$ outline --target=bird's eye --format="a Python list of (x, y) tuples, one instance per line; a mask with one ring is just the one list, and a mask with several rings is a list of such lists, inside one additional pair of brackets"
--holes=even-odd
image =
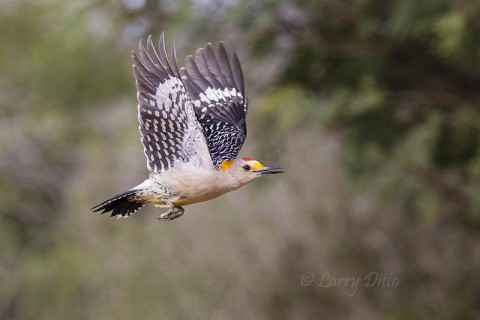
[(246, 171), (249, 171), (251, 169), (250, 165), (246, 164), (248, 165), (244, 165), (242, 168)]

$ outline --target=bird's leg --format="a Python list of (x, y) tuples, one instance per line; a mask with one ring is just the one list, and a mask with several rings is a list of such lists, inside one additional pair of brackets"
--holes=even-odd
[(175, 219), (178, 218), (183, 215), (185, 210), (184, 208), (179, 206), (175, 206), (168, 200), (163, 200), (168, 207), (170, 209), (166, 212), (157, 217), (157, 219), (161, 220), (170, 221)]

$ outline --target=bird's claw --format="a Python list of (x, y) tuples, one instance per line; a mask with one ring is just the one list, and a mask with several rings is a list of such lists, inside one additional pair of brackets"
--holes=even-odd
[(183, 207), (177, 206), (173, 206), (166, 212), (157, 217), (157, 219), (161, 220), (170, 221), (176, 219), (180, 217), (184, 214), (185, 209)]

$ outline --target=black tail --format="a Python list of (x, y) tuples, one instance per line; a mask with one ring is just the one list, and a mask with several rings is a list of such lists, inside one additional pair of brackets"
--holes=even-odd
[(112, 211), (111, 216), (118, 216), (127, 217), (133, 214), (145, 204), (145, 201), (139, 199), (138, 194), (139, 190), (129, 190), (129, 191), (119, 194), (90, 209), (96, 212), (103, 210), (101, 214)]

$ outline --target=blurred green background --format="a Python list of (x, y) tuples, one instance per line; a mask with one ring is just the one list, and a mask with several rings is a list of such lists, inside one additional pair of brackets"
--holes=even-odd
[[(0, 0), (0, 319), (480, 319), (480, 2), (459, 0), (289, 0), (179, 0), (86, 0)], [(90, 207), (143, 181), (147, 173), (136, 121), (136, 98), (130, 56), (140, 38), (157, 37), (165, 30), (168, 42), (176, 40), (179, 62), (204, 43), (224, 41), (228, 49), (237, 51), (244, 69), (250, 105), (248, 118), (249, 135), (241, 155), (287, 168), (286, 174), (269, 177), (213, 201), (188, 207), (185, 217), (170, 223), (156, 221), (158, 209), (146, 208), (129, 219), (116, 220), (89, 212)], [(397, 285), (384, 282), (368, 287), (364, 278), (372, 272), (398, 279)], [(337, 282), (325, 283), (326, 276), (331, 281), (349, 277), (360, 280), (356, 290)]]

